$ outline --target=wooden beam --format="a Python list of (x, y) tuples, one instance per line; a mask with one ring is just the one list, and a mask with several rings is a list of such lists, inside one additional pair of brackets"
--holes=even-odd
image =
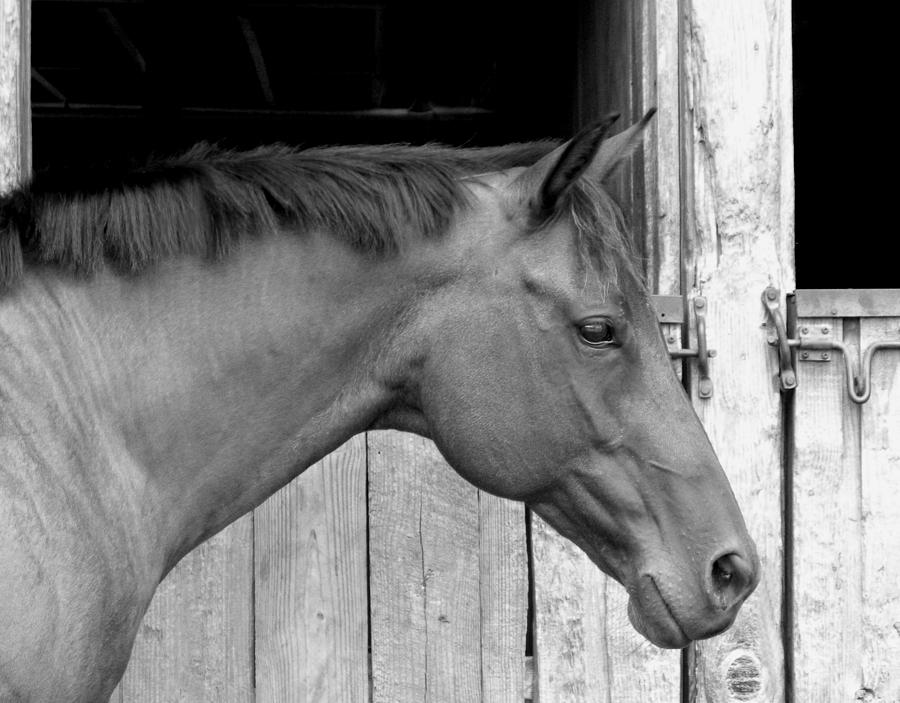
[(30, 4), (28, 0), (0, 0), (0, 192), (5, 191), (30, 174), (31, 168), (31, 143), (30, 92), (31, 84), (30, 61)]
[(40, 85), (52, 95), (58, 99), (62, 105), (66, 105), (69, 101), (64, 94), (50, 81), (41, 73), (37, 69), (32, 67), (31, 72), (32, 79)]
[(784, 409), (774, 380), (779, 368), (760, 325), (763, 313), (760, 295), (769, 284), (787, 292), (794, 288), (794, 197), (790, 4), (751, 0), (722, 3), (718, 0), (682, 0), (680, 41), (683, 163), (682, 180), (683, 285), (708, 299), (706, 335), (718, 352), (712, 368), (715, 386), (713, 397), (693, 402), (733, 487), (762, 562), (762, 582), (744, 605), (733, 627), (722, 635), (693, 645), (690, 653), (688, 702), (783, 701), (788, 694), (782, 623), (784, 563), (782, 496)]
[(359, 434), (314, 465), (254, 511), (255, 608), (255, 700), (312, 703), (319, 701), (367, 701), (369, 688), (367, 570), (366, 439)]
[(96, 12), (103, 22), (112, 33), (138, 69), (142, 73), (146, 73), (146, 61), (140, 51), (128, 35), (109, 8), (108, 7), (97, 8)]
[(267, 105), (275, 105), (275, 99), (263, 54), (255, 31), (249, 18), (238, 14), (237, 19), (255, 70), (262, 95)]
[[(178, 116), (184, 118), (213, 119), (257, 118), (292, 119), (407, 121), (442, 121), (491, 119), (498, 115), (492, 110), (475, 107), (448, 107), (436, 106), (425, 112), (412, 112), (404, 108), (380, 108), (356, 110), (299, 110), (264, 108), (258, 109), (208, 107), (186, 107), (178, 110)], [(144, 105), (92, 104), (88, 103), (33, 103), (35, 117), (47, 118), (144, 117)]]

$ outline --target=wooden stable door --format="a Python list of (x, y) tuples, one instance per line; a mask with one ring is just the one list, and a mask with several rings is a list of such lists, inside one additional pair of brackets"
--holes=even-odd
[[(796, 701), (900, 701), (900, 290), (798, 291), (796, 295), (796, 319), (792, 336), (801, 342), (795, 353), (797, 386), (793, 393), (793, 444), (791, 475), (791, 516), (792, 650)], [(868, 349), (870, 365), (863, 363)]]

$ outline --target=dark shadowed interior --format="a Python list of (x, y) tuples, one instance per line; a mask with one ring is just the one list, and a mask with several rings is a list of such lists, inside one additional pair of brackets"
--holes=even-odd
[(438, 141), (453, 145), (479, 146), (570, 135), (572, 128), (572, 108), (577, 52), (575, 3), (562, 3), (549, 12), (540, 4), (462, 0), (447, 2), (256, 0), (243, 2), (87, 1), (33, 0), (33, 88), (34, 158), (36, 167), (82, 160), (101, 160), (182, 151), (198, 141), (215, 141), (227, 147), (246, 148), (273, 142), (301, 145)]

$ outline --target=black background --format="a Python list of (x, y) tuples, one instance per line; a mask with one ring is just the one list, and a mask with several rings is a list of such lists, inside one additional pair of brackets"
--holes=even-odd
[[(570, 135), (577, 45), (575, 3), (447, 2), (386, 1), (379, 21), (363, 0), (355, 4), (321, 3), (314, 7), (286, 1), (210, 2), (135, 1), (111, 4), (33, 0), (33, 65), (64, 96), (65, 102), (33, 81), (34, 166), (142, 159), (151, 153), (173, 153), (203, 139), (241, 148), (276, 141), (298, 144), (437, 141), (471, 146)], [(886, 74), (893, 43), (891, 23), (874, 15), (809, 0), (793, 0), (793, 25), (797, 288), (900, 287), (894, 229), (893, 84)], [(265, 56), (274, 101), (264, 99), (238, 18), (248, 18)], [(104, 11), (111, 15), (145, 61), (145, 72), (116, 39)], [(407, 119), (358, 115), (376, 107), (412, 111)], [(475, 108), (470, 115), (443, 117), (429, 110), (433, 105)], [(381, 28), (380, 42), (373, 42), (377, 21)]]

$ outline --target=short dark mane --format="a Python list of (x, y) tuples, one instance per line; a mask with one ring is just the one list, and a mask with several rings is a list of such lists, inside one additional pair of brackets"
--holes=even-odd
[(187, 252), (218, 259), (228, 253), (235, 241), (249, 233), (283, 227), (325, 229), (358, 250), (378, 253), (396, 251), (408, 236), (439, 236), (448, 226), (457, 210), (466, 205), (466, 191), (459, 179), (469, 175), (530, 165), (557, 145), (544, 141), (478, 149), (456, 149), (431, 145), (419, 147), (399, 145), (314, 148), (303, 150), (276, 145), (239, 153), (201, 144), (180, 157), (155, 161), (134, 169), (44, 173), (0, 198), (0, 289), (12, 286), (21, 278), (27, 262), (55, 265), (88, 275), (107, 262), (124, 271), (138, 272), (164, 258)]

